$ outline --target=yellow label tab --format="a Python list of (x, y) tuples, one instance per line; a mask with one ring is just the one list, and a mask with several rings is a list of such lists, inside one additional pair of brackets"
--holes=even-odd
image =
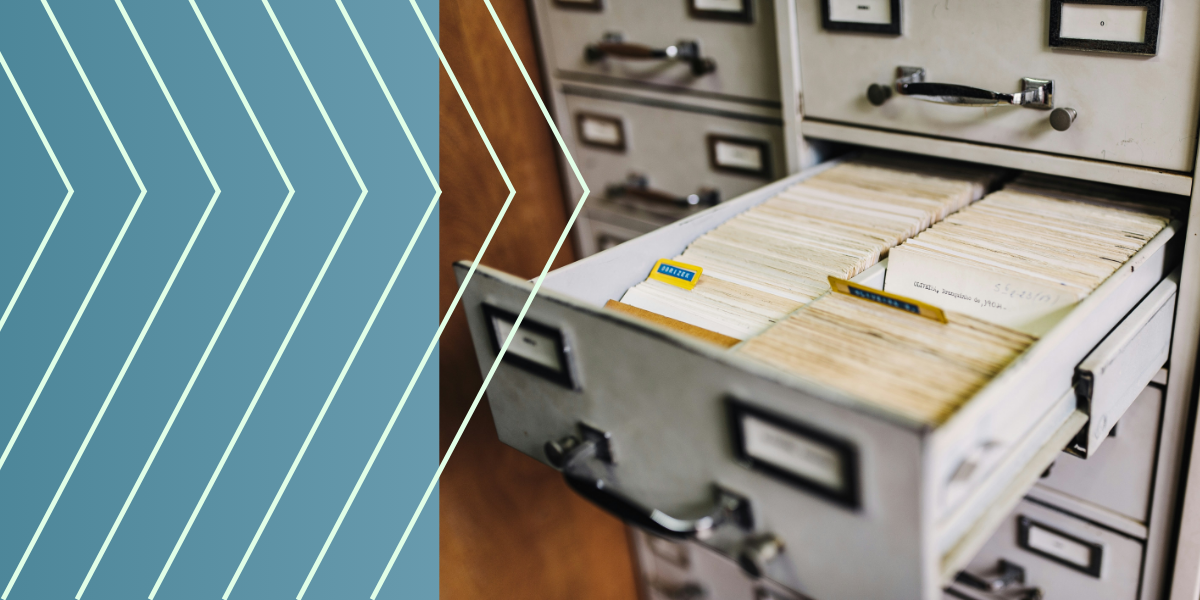
[(833, 290), (840, 293), (845, 294), (922, 316), (943, 323), (948, 322), (942, 309), (936, 307), (917, 300), (860, 285), (834, 276), (829, 276), (828, 280)]
[(665, 282), (687, 290), (693, 289), (697, 283), (703, 269), (700, 267), (664, 258), (657, 261), (650, 273), (649, 278)]

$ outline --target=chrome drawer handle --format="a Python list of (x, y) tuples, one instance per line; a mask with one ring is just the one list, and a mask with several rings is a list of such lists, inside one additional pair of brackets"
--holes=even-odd
[(697, 518), (690, 519), (674, 517), (660, 510), (643, 506), (614, 489), (605, 479), (581, 475), (564, 471), (564, 477), (568, 485), (575, 491), (598, 506), (624, 521), (661, 536), (675, 538), (690, 538), (704, 535), (727, 521), (731, 512), (730, 503), (735, 508), (740, 505), (740, 501), (734, 500), (727, 502), (725, 498), (719, 497), (716, 505), (709, 513)]
[[(982, 107), (1011, 105), (1044, 110), (1053, 109), (1053, 81), (1033, 78), (1024, 78), (1022, 91), (1015, 93), (996, 92), (957, 84), (925, 82), (925, 70), (920, 67), (898, 67), (898, 74), (894, 87), (898, 94), (929, 102), (970, 107)], [(891, 95), (891, 89), (873, 83), (868, 89), (868, 101), (877, 106), (887, 101)]]
[(1025, 568), (1001, 558), (998, 563), (996, 576), (991, 578), (982, 577), (966, 571), (959, 572), (955, 578), (955, 582), (970, 588), (991, 593), (1006, 592), (1006, 597), (1022, 600), (1043, 600), (1043, 594), (1039, 588), (1025, 586)]
[(693, 75), (699, 76), (714, 72), (717, 64), (710, 58), (703, 57), (700, 52), (699, 45), (696, 41), (682, 40), (674, 45), (663, 48), (655, 48), (641, 44), (625, 42), (620, 34), (608, 33), (600, 42), (586, 46), (584, 53), (586, 62), (593, 63), (609, 57), (638, 60), (674, 60), (686, 62), (690, 65)]
[(702, 188), (695, 193), (682, 196), (659, 190), (654, 189), (649, 186), (648, 178), (644, 175), (633, 173), (628, 176), (625, 182), (608, 186), (607, 191), (609, 197), (627, 196), (645, 200), (685, 207), (700, 206), (714, 206), (720, 202), (720, 194), (718, 190), (710, 188)]
[(679, 539), (702, 537), (723, 524), (734, 523), (745, 530), (752, 526), (749, 504), (745, 498), (718, 487), (714, 506), (705, 514), (696, 518), (679, 518), (654, 508), (644, 506), (616, 489), (609, 481), (612, 476), (596, 475), (595, 470), (611, 470), (612, 465), (606, 436), (589, 436), (583, 442), (573, 436), (545, 444), (546, 454), (551, 463), (561, 468), (566, 482), (574, 491), (620, 519), (660, 536)]

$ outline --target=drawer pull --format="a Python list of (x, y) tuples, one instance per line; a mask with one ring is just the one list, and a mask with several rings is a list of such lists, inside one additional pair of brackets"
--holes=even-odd
[[(1053, 108), (1053, 81), (1033, 78), (1024, 78), (1022, 91), (1015, 93), (996, 92), (957, 84), (925, 82), (925, 69), (919, 67), (898, 67), (895, 90), (898, 94), (929, 102), (970, 107), (982, 107), (1010, 105), (1046, 110)], [(873, 104), (880, 105), (890, 97), (876, 84), (868, 88), (868, 99)]]
[(585, 60), (590, 63), (598, 62), (608, 57), (636, 60), (674, 60), (688, 63), (694, 76), (701, 76), (716, 71), (716, 64), (714, 60), (702, 56), (697, 41), (682, 40), (671, 46), (657, 48), (635, 43), (625, 42), (620, 34), (608, 33), (599, 43), (587, 45), (584, 52)]
[(1058, 131), (1067, 131), (1077, 116), (1077, 110), (1070, 108), (1056, 108), (1050, 113), (1049, 120), (1052, 128)]
[(672, 584), (660, 582), (652, 583), (651, 587), (661, 595), (670, 600), (703, 600), (709, 597), (705, 588), (694, 582), (690, 582), (682, 584)]
[(1025, 572), (1024, 568), (1001, 558), (998, 564), (998, 574), (990, 579), (973, 574), (967, 571), (961, 571), (955, 576), (955, 581), (961, 584), (974, 589), (991, 592), (1006, 590), (1018, 585), (1023, 585), (1025, 581)]
[[(561, 468), (566, 482), (575, 492), (624, 521), (660, 536), (679, 539), (703, 538), (723, 524), (731, 523), (748, 530), (752, 525), (749, 503), (744, 497), (717, 486), (714, 506), (705, 514), (696, 518), (677, 518), (657, 509), (644, 506), (619, 491), (609, 482), (613, 465), (602, 457), (607, 453), (607, 437), (585, 436), (589, 439), (567, 438), (554, 443), (555, 451), (547, 452), (549, 458)], [(608, 475), (597, 475), (595, 471), (606, 471)], [(559, 449), (566, 449), (565, 454), (559, 454)]]
[(714, 206), (720, 202), (720, 195), (718, 190), (710, 188), (702, 188), (695, 193), (682, 196), (650, 188), (647, 176), (635, 173), (628, 176), (625, 182), (608, 186), (607, 192), (610, 197), (625, 196), (662, 203), (685, 207), (700, 206)]
[(969, 588), (991, 593), (1005, 592), (1007, 597), (1022, 600), (1043, 600), (1043, 594), (1039, 587), (1025, 587), (1025, 568), (1004, 559), (999, 559), (996, 575), (990, 578), (982, 577), (966, 571), (959, 572), (955, 578), (955, 582)]

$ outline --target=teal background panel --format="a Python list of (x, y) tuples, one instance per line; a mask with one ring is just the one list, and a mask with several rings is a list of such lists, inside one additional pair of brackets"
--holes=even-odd
[[(127, 0), (124, 4), (222, 191), (212, 211), (8, 598), (73, 598), (288, 192), (188, 1)], [(157, 595), (163, 599), (221, 597), (422, 216), (434, 191), (334, 1), (277, 2), (272, 6), (369, 191)], [(261, 2), (199, 1), (199, 6), (296, 192), (83, 596), (90, 599), (147, 597), (361, 191)], [(0, 474), (0, 587), (12, 574), (214, 191), (114, 2), (62, 2), (50, 4), (146, 187), (147, 194)], [(0, 445), (12, 434), (140, 191), (39, 1), (0, 4), (0, 49), (76, 191), (0, 335)], [(230, 597), (294, 599), (437, 326), (437, 218), (434, 212)], [(434, 354), (305, 596), (310, 599), (368, 597), (437, 465), (437, 366)], [(7, 79), (0, 82), (0, 309), (8, 302), (67, 191)], [(344, 2), (436, 176), (438, 62), (409, 4), (372, 0)], [(433, 496), (379, 598), (434, 598), (437, 594), (437, 496)], [(421, 8), (436, 32), (437, 2), (426, 1)]]

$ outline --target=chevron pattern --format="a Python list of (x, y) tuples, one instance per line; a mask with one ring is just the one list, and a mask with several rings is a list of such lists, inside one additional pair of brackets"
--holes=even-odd
[[(311, 598), (367, 597), (410, 518), (396, 506), (417, 506), (437, 452), (437, 377), (416, 377), (431, 357), (411, 342), (437, 337), (437, 67), (429, 46), (431, 25), (418, 11), (436, 14), (436, 2), (404, 4), (357, 0), (231, 2), (220, 0), (21, 1), (0, 5), (0, 136), (0, 351), (0, 571), (1, 598), (292, 598), (301, 585)], [(435, 597), (437, 588), (436, 517), (409, 529), (419, 551), (394, 564), (403, 582), (383, 597)], [(398, 391), (415, 402), (399, 420)]]

